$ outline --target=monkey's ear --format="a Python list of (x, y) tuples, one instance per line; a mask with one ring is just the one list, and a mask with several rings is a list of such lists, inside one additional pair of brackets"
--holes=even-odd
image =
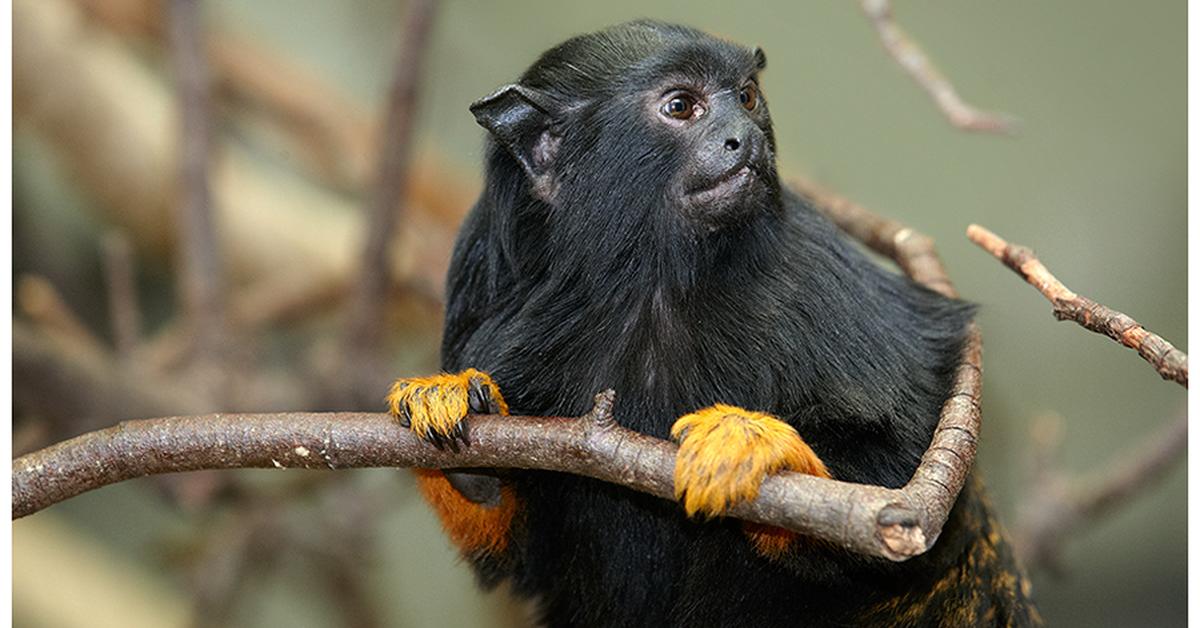
[(765, 69), (767, 64), (767, 61), (765, 53), (760, 47), (756, 47), (753, 52), (754, 57), (757, 69), (761, 71)]
[(511, 84), (501, 88), (494, 93), (473, 103), (470, 108), (478, 123), (486, 129), (516, 158), (531, 180), (534, 192), (545, 201), (553, 202), (556, 190), (552, 169), (560, 138), (552, 130), (555, 107), (545, 95), (534, 89), (517, 84)]

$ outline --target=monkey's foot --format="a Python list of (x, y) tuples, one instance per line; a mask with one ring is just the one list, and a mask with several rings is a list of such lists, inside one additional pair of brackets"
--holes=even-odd
[(757, 496), (760, 484), (766, 476), (785, 469), (823, 477), (830, 477), (825, 465), (790, 425), (768, 414), (722, 404), (717, 404), (677, 419), (672, 429), (672, 437), (681, 441), (674, 473), (676, 498), (681, 500), (688, 515), (719, 516), (737, 503), (752, 500)]
[(468, 369), (456, 374), (442, 374), (426, 377), (397, 379), (386, 397), (390, 414), (422, 438), (440, 448), (447, 446), (457, 452), (459, 440), (469, 446), (469, 435), (465, 419), (468, 413), (487, 414), (508, 414), (508, 407), (499, 390), (488, 374), (472, 369)]
[(486, 505), (467, 495), (442, 471), (434, 469), (414, 469), (421, 494), (437, 515), (446, 533), (454, 545), (467, 557), (476, 556), (481, 554), (498, 555), (506, 549), (509, 541), (511, 524), (518, 507), (517, 496), (510, 486), (497, 484)]

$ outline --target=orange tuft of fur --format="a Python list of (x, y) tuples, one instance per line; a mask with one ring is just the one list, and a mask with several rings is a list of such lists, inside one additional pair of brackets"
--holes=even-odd
[(442, 471), (434, 469), (414, 469), (421, 494), (438, 516), (447, 535), (455, 546), (463, 553), (499, 553), (505, 550), (509, 541), (509, 532), (517, 507), (516, 497), (511, 487), (502, 484), (500, 504), (492, 507), (475, 504), (461, 495), (449, 482)]
[(785, 469), (822, 477), (830, 477), (825, 465), (790, 425), (770, 415), (723, 404), (715, 405), (678, 418), (672, 429), (672, 437), (680, 441), (674, 475), (676, 497), (681, 500), (688, 515), (719, 516), (735, 504), (755, 499), (764, 477)]
[(502, 414), (508, 414), (508, 407), (497, 387), (488, 374), (474, 369), (468, 369), (456, 374), (444, 373), (427, 377), (402, 378), (395, 381), (391, 387), (386, 399), (390, 413), (398, 418), (407, 410), (411, 429), (419, 435), (435, 433), (448, 438), (462, 419), (467, 415), (469, 410), (468, 393), (471, 383), (486, 385)]
[(769, 558), (776, 558), (784, 554), (801, 535), (794, 532), (774, 526), (755, 522), (745, 521), (742, 525), (745, 533), (758, 553)]

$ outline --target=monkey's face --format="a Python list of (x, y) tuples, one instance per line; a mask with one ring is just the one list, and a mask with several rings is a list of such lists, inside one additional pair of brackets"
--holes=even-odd
[(733, 72), (723, 72), (724, 80), (697, 81), (695, 77), (677, 78), (664, 82), (669, 87), (649, 90), (645, 114), (650, 120), (649, 125), (661, 125), (666, 131), (659, 140), (671, 144), (675, 160), (666, 193), (671, 206), (688, 218), (713, 229), (743, 220), (771, 206), (779, 197), (769, 113), (757, 79), (757, 69), (753, 74)]
[(720, 40), (689, 28), (650, 22), (634, 22), (571, 39), (546, 53), (515, 83), (472, 105), (472, 111), (503, 150), (488, 176), (496, 176), (510, 157), (523, 169), (531, 196), (551, 206), (555, 229), (602, 231), (715, 231), (781, 208), (770, 116), (758, 79), (766, 64), (763, 53)]

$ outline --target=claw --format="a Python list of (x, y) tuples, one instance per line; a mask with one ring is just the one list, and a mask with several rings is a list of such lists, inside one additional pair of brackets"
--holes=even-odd
[(486, 401), (481, 386), (479, 385), (478, 378), (472, 378), (468, 388), (468, 400), (470, 412), (480, 414), (486, 413), (487, 409)]
[(471, 446), (469, 422), (467, 420), (463, 420), (458, 425), (459, 436), (462, 440), (465, 446)]

